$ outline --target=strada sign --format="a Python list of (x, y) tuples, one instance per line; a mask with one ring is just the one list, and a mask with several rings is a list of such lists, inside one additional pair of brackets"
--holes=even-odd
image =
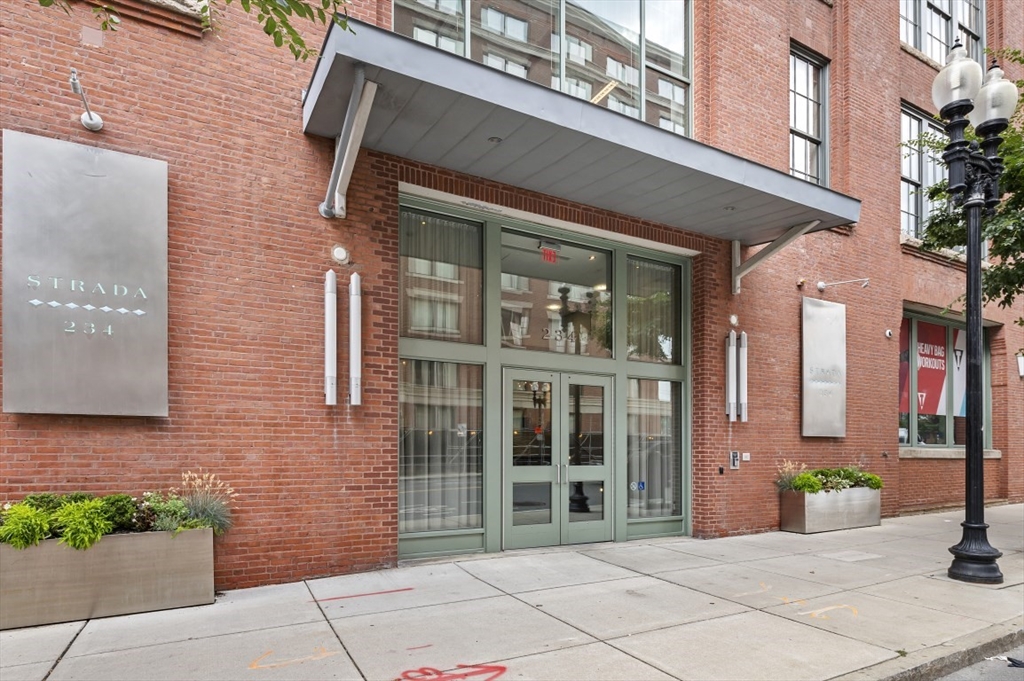
[(167, 390), (167, 166), (164, 162), (6, 130), (3, 134), (3, 408), (4, 412), (103, 415), (166, 416), (168, 412)]

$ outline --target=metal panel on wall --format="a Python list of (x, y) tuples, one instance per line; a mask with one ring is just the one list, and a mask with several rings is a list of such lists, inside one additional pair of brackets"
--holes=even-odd
[(167, 416), (167, 162), (6, 130), (3, 135), (3, 411), (30, 413)]
[(802, 436), (846, 437), (846, 305), (804, 297), (802, 311)]

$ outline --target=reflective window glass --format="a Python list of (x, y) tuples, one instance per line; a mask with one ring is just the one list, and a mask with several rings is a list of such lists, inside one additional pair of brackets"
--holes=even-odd
[(677, 382), (637, 379), (629, 379), (627, 399), (627, 478), (625, 485), (628, 501), (627, 518), (638, 518), (676, 516), (681, 514), (682, 490), (681, 464), (682, 440), (681, 384)]
[(678, 266), (630, 257), (627, 261), (627, 349), (629, 359), (633, 360), (679, 364), (681, 353), (681, 312), (680, 281), (681, 271)]
[(400, 336), (412, 338), (421, 338), (478, 344), (482, 342), (482, 228), (479, 224), (449, 217), (403, 209), (400, 222)]
[(502, 281), (516, 286), (502, 286), (501, 301), (502, 345), (508, 347), (599, 357), (611, 357), (611, 303), (610, 256), (609, 252), (507, 230), (502, 233)]
[(399, 395), (399, 533), (477, 528), (482, 527), (483, 396), (483, 367), (477, 366), (424, 360), (402, 359), (400, 368)]

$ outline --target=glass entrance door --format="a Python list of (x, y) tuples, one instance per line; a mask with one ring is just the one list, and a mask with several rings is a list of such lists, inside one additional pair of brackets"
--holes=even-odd
[(526, 370), (506, 370), (504, 376), (503, 458), (504, 462), (504, 548), (516, 548), (612, 540), (611, 493), (611, 422), (610, 404), (612, 379), (608, 377)]

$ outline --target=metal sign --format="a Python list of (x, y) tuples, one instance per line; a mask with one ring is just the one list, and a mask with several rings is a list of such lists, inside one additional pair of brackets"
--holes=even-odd
[(167, 416), (167, 163), (160, 161), (17, 132), (3, 130), (3, 411), (30, 413)]
[(846, 437), (846, 305), (804, 297), (803, 301), (802, 340), (802, 436)]

